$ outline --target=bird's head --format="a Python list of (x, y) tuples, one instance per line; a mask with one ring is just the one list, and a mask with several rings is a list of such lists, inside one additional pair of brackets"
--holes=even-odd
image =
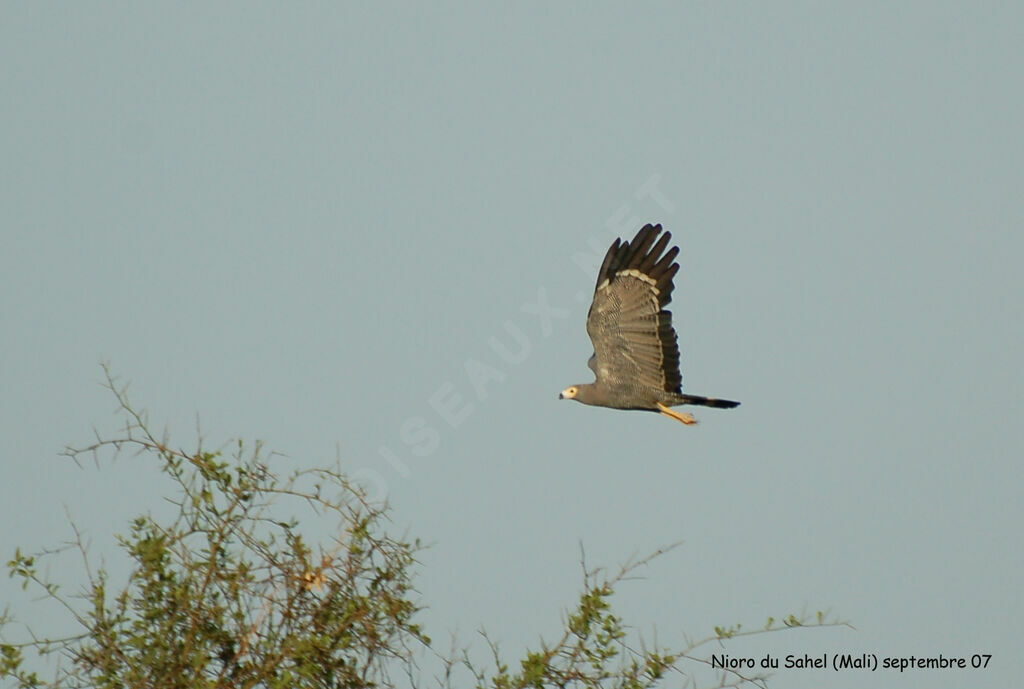
[(575, 399), (577, 396), (579, 391), (578, 386), (571, 386), (563, 390), (559, 395), (559, 399)]

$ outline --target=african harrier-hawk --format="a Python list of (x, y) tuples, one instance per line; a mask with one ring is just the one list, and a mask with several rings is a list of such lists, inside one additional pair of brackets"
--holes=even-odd
[(587, 321), (587, 330), (594, 347), (594, 353), (587, 363), (597, 376), (595, 383), (573, 385), (561, 392), (559, 399), (573, 399), (585, 404), (615, 408), (655, 411), (688, 425), (698, 423), (691, 414), (673, 411), (670, 407), (689, 404), (721, 408), (734, 408), (739, 402), (682, 394), (677, 335), (671, 324), (671, 313), (663, 308), (668, 305), (673, 287), (673, 278), (679, 267), (674, 261), (680, 249), (673, 247), (662, 256), (671, 238), (669, 231), (662, 234), (662, 226), (648, 224), (641, 228), (631, 243), (617, 239), (608, 250), (598, 274), (597, 284)]

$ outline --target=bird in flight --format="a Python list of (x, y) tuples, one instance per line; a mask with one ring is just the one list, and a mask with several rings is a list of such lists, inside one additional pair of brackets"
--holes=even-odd
[(697, 421), (691, 414), (674, 411), (671, 406), (696, 405), (720, 408), (735, 408), (739, 402), (682, 393), (677, 338), (667, 306), (673, 289), (673, 278), (680, 266), (673, 262), (679, 251), (677, 246), (666, 251), (672, 235), (668, 232), (662, 233), (662, 226), (648, 224), (641, 228), (631, 242), (616, 239), (607, 252), (598, 274), (596, 288), (587, 319), (587, 330), (595, 350), (588, 362), (596, 377), (596, 382), (572, 385), (561, 392), (558, 398), (575, 400), (588, 405), (659, 412), (686, 425), (696, 425)]

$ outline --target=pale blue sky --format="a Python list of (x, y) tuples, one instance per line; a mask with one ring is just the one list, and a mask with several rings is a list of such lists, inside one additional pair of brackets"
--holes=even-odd
[[(624, 619), (669, 645), (724, 624), (828, 607), (858, 627), (762, 637), (726, 650), (739, 654), (839, 651), (929, 655), (994, 654), (987, 671), (884, 673), (779, 672), (774, 687), (1006, 687), (1018, 680), (1024, 569), (1020, 491), (1024, 258), (1023, 11), (997, 3), (718, 3), (357, 5), (5, 3), (0, 10), (0, 329), (0, 434), (4, 439), (1, 554), (67, 538), (66, 506), (104, 552), (111, 535), (162, 494), (152, 472), (125, 459), (98, 472), (57, 457), (61, 447), (116, 428), (112, 399), (98, 385), (101, 359), (132, 383), (132, 396), (184, 446), (194, 440), (196, 414), (210, 441), (259, 437), (299, 467), (334, 459), (390, 495), (395, 528), (430, 542), (420, 576), (426, 630), (445, 647), (450, 630), (468, 641), (482, 624), (514, 655), (541, 635), (553, 636), (579, 588), (578, 543), (593, 563), (611, 566), (677, 540), (686, 541), (615, 597)], [(737, 411), (695, 410), (702, 424), (690, 429), (658, 416), (589, 408), (555, 399), (561, 388), (590, 379), (584, 303), (595, 277), (572, 260), (649, 221), (663, 223), (681, 247), (674, 303), (686, 391), (742, 400)], [(454, 429), (430, 403), (437, 393), (473, 406)], [(515, 362), (496, 354), (490, 339), (513, 347), (509, 326), (530, 342)], [(561, 313), (547, 321), (530, 312), (541, 297)], [(484, 369), (492, 378), (479, 395), (469, 376)], [(0, 599), (15, 596), (4, 577)]]

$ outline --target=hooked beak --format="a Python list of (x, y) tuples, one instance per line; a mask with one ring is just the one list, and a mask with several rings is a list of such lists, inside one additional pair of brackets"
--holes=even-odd
[(563, 393), (560, 392), (558, 396), (558, 399), (564, 399), (564, 397)]

